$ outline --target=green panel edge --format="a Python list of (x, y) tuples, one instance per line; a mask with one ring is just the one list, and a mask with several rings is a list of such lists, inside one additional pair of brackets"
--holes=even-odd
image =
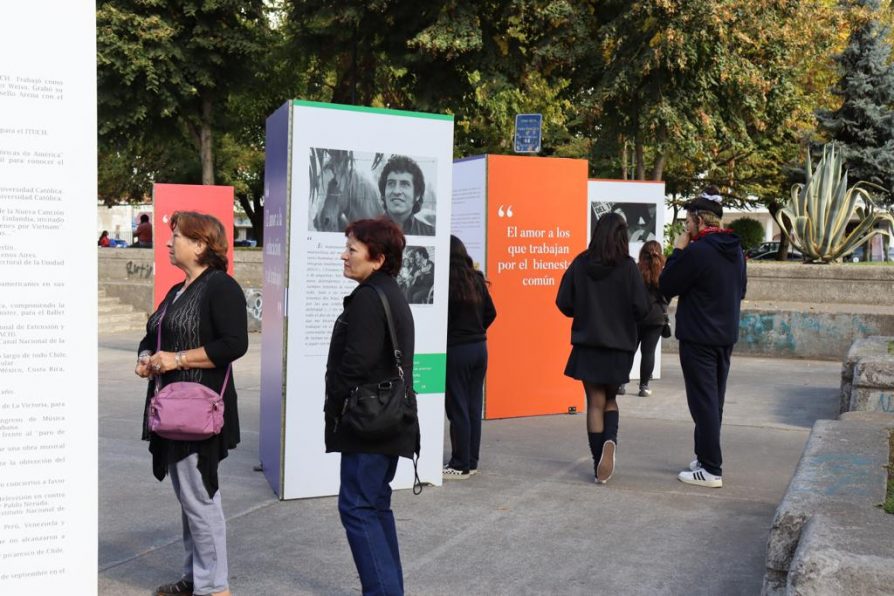
[(414, 359), (413, 386), (418, 394), (439, 394), (445, 392), (446, 357), (446, 353), (433, 353), (431, 354), (415, 354)]
[(411, 117), (439, 120), (453, 121), (455, 116), (447, 114), (436, 114), (393, 109), (330, 103), (301, 100), (292, 100), (292, 106), (298, 106), (320, 108), (349, 111), (372, 113), (387, 115)]

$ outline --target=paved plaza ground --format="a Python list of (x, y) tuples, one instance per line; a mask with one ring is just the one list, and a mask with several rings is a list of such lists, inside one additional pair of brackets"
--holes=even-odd
[[(835, 362), (733, 357), (724, 420), (724, 488), (718, 490), (681, 485), (674, 476), (692, 459), (692, 429), (676, 354), (668, 354), (652, 397), (622, 396), (618, 464), (614, 478), (605, 487), (593, 484), (583, 414), (484, 421), (481, 472), (474, 478), (425, 489), (420, 497), (398, 490), (393, 499), (408, 594), (759, 594), (769, 527), (815, 419), (837, 418), (840, 364)], [(260, 334), (252, 334), (249, 353), (235, 365), (243, 443), (221, 465), (221, 488), (228, 527), (231, 588), (238, 595), (358, 594), (360, 586), (338, 516), (335, 497), (279, 502), (255, 466), (258, 462)], [(99, 594), (146, 595), (157, 585), (177, 578), (182, 561), (179, 508), (168, 481), (159, 484), (152, 476), (147, 444), (139, 440), (145, 383), (132, 374), (138, 334), (101, 335), (99, 353)]]

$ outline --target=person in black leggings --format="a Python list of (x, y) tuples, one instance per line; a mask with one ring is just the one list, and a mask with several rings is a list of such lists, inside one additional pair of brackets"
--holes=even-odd
[(473, 263), (460, 239), (450, 235), (450, 257), (445, 406), (450, 425), (451, 456), (443, 470), (443, 478), (448, 479), (467, 479), (478, 471), (483, 401), (483, 385), (487, 368), (486, 330), (496, 318), (496, 311), (488, 290), (484, 276), (474, 268)]
[(658, 287), (658, 280), (665, 263), (661, 245), (655, 240), (644, 243), (639, 254), (638, 267), (642, 275), (648, 294), (650, 306), (649, 312), (643, 320), (638, 323), (638, 342), (641, 352), (639, 392), (639, 397), (647, 397), (651, 395), (649, 384), (655, 365), (655, 351), (667, 318), (668, 301), (661, 293)]

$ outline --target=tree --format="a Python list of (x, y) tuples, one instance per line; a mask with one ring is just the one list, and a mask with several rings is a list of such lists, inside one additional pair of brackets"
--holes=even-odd
[(591, 67), (582, 71), (581, 89), (593, 88), (586, 96), (600, 126), (595, 145), (604, 147), (600, 153), (626, 163), (630, 152), (634, 178), (661, 180), (674, 161), (690, 171), (677, 179), (683, 180), (691, 175), (720, 179), (722, 187), (743, 161), (785, 139), (787, 132), (793, 130), (793, 118), (802, 112), (797, 84), (804, 60), (815, 53), (806, 46), (802, 30), (809, 19), (819, 20), (816, 13), (828, 3), (817, 0), (797, 3), (775, 0), (670, 3), (660, 0), (632, 3), (616, 1), (602, 2), (596, 14), (598, 48)]
[(854, 4), (856, 25), (850, 36), (847, 48), (836, 58), (842, 75), (833, 91), (843, 100), (836, 110), (820, 110), (817, 115), (821, 128), (840, 146), (852, 180), (867, 182), (881, 186), (886, 191), (885, 196), (879, 197), (881, 203), (894, 204), (894, 65), (891, 54), (890, 27), (885, 23), (880, 0), (856, 0)]
[(265, 38), (269, 29), (264, 0), (101, 0), (97, 5), (98, 95), (101, 141), (113, 151), (138, 143), (151, 131), (154, 137), (186, 138), (194, 145), (201, 165), (201, 183), (214, 184), (214, 132), (221, 119), (220, 110), (230, 95), (246, 87), (253, 80), (255, 62), (264, 52)]

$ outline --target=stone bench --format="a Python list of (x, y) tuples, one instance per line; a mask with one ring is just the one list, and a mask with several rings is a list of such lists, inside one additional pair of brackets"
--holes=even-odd
[(879, 505), (885, 498), (889, 452), (889, 435), (894, 429), (894, 416), (870, 412), (845, 413), (838, 421), (821, 420), (816, 423), (809, 437), (795, 474), (775, 515), (769, 535), (765, 574), (762, 595), (797, 594), (886, 594), (894, 588), (894, 515), (885, 513)]
[(842, 366), (841, 396), (841, 412), (854, 411), (876, 411), (894, 414), (894, 336), (871, 336), (855, 341), (850, 348)]

